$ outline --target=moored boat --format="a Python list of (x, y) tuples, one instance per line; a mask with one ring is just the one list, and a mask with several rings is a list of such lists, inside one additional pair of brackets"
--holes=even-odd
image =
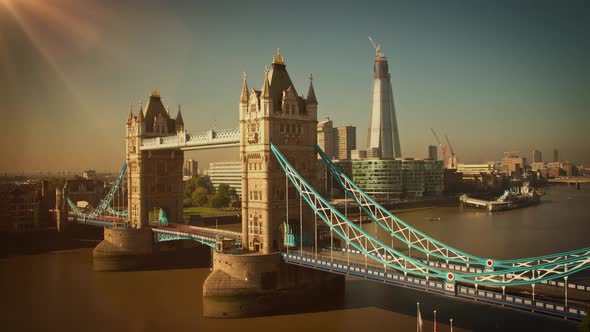
[(491, 212), (496, 211), (508, 210), (522, 207), (538, 203), (540, 202), (540, 197), (536, 190), (527, 184), (526, 184), (521, 187), (505, 191), (504, 194), (495, 200), (488, 201), (470, 197), (466, 194), (461, 196), (459, 199), (465, 205), (480, 208), (484, 208)]

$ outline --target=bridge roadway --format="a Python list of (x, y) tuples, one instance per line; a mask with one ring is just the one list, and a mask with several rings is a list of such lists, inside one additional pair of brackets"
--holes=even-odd
[[(343, 249), (337, 250), (332, 250), (327, 249), (316, 252), (305, 250), (290, 250), (282, 253), (283, 258), (287, 263), (330, 272), (406, 287), (439, 294), (444, 296), (455, 297), (477, 301), (499, 306), (504, 306), (527, 311), (534, 311), (548, 315), (578, 320), (583, 319), (587, 314), (578, 304), (587, 304), (590, 300), (590, 286), (568, 284), (568, 293), (569, 305), (565, 307), (563, 297), (558, 295), (564, 293), (563, 283), (557, 288), (559, 284), (550, 282), (536, 285), (535, 298), (530, 298), (530, 287), (528, 293), (526, 287), (511, 287), (509, 293), (503, 292), (497, 288), (488, 287), (484, 288), (471, 285), (457, 283), (454, 290), (448, 288), (444, 281), (426, 279), (403, 274), (393, 269), (386, 269), (365, 256), (352, 250)], [(465, 267), (447, 265), (446, 270), (460, 270)], [(430, 263), (442, 265), (435, 261)], [(555, 303), (558, 299), (561, 303)]]
[(241, 242), (241, 233), (222, 229), (194, 226), (176, 223), (169, 223), (166, 225), (156, 226), (152, 228), (156, 242), (160, 242), (167, 241), (185, 239), (197, 241), (210, 246), (214, 248), (218, 238), (221, 238), (235, 240), (238, 246)]
[[(154, 233), (154, 238), (155, 242), (160, 242), (187, 239), (196, 241), (202, 243), (211, 247), (215, 247), (215, 244), (218, 238), (236, 240), (236, 245), (241, 244), (241, 233), (228, 230), (194, 226), (176, 223), (169, 223), (166, 225), (151, 226)], [(68, 216), (68, 222), (100, 227), (126, 228), (128, 224), (118, 217), (110, 217), (104, 216), (94, 219), (84, 219)]]

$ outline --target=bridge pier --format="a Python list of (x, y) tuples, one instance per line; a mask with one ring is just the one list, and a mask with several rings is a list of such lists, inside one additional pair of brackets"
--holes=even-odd
[(283, 263), (280, 253), (262, 254), (242, 254), (234, 255), (214, 252), (212, 257), (213, 265), (213, 271), (204, 282), (203, 289), (204, 304), (203, 309), (203, 315), (207, 317), (226, 318), (232, 318), (272, 314), (281, 309), (288, 309), (293, 305), (299, 305), (307, 301), (312, 302), (317, 301), (318, 296), (343, 294), (344, 286), (344, 276)]
[(151, 228), (135, 229), (120, 229), (104, 228), (104, 240), (97, 245), (93, 251), (93, 263), (95, 271), (107, 271), (126, 270), (140, 268), (146, 265), (153, 250), (153, 236)]

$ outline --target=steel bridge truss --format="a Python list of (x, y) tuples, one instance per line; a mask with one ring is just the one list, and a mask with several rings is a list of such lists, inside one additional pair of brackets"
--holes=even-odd
[(358, 207), (377, 224), (391, 235), (407, 246), (425, 254), (428, 261), (431, 256), (443, 260), (447, 263), (452, 262), (467, 265), (477, 265), (485, 267), (486, 269), (518, 267), (525, 266), (530, 267), (550, 263), (554, 263), (574, 257), (590, 257), (590, 248), (584, 248), (571, 251), (542, 256), (508, 260), (496, 260), (478, 257), (464, 252), (432, 238), (411, 226), (397, 217), (378, 203), (361, 189), (350, 179), (344, 173), (338, 166), (334, 164), (321, 148), (316, 145), (316, 149), (330, 173), (345, 192), (347, 197), (351, 197)]
[[(301, 197), (329, 228), (350, 245), (358, 250), (367, 257), (383, 265), (385, 269), (389, 267), (404, 273), (429, 278), (443, 279), (447, 282), (462, 282), (477, 285), (500, 287), (523, 285), (532, 285), (549, 280), (567, 277), (572, 274), (590, 267), (590, 258), (586, 255), (572, 256), (555, 261), (538, 263), (533, 265), (525, 264), (518, 266), (496, 266), (497, 270), (490, 270), (472, 273), (452, 272), (427, 265), (418, 259), (412, 258), (386, 245), (349, 220), (310, 186), (292, 166), (275, 145), (271, 142), (271, 149), (287, 177), (298, 191)], [(436, 254), (444, 253), (449, 257), (456, 259), (467, 255), (457, 253), (450, 257), (448, 248), (436, 249)], [(407, 243), (419, 243), (423, 242), (410, 241), (408, 236)]]
[(95, 219), (102, 215), (102, 214), (106, 212), (112, 215), (122, 218), (126, 218), (128, 214), (127, 215), (127, 210), (119, 211), (113, 209), (111, 205), (113, 200), (117, 195), (124, 180), (127, 167), (127, 164), (125, 160), (115, 181), (105, 196), (97, 206), (91, 211), (87, 213), (81, 211), (73, 201), (67, 196), (66, 199), (71, 210), (78, 216), (84, 219)]

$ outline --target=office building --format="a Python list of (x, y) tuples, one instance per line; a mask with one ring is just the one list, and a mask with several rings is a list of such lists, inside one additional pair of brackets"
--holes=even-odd
[(351, 159), (354, 160), (366, 159), (367, 157), (367, 150), (362, 150), (356, 149), (358, 150), (352, 150), (351, 153)]
[(434, 145), (429, 145), (428, 148), (428, 159), (437, 160), (437, 151), (438, 147)]
[(443, 161), (434, 159), (432, 160), (423, 160), (424, 170), (424, 189), (423, 196), (433, 196), (442, 195), (444, 188), (444, 176)]
[(534, 151), (533, 149), (533, 163), (541, 163), (542, 161), (542, 155), (541, 151), (535, 149)]
[(556, 149), (554, 149), (553, 154), (553, 162), (559, 162), (558, 150)]
[(352, 160), (352, 180), (357, 185), (365, 192), (373, 197), (388, 198), (398, 198), (402, 196), (403, 189), (401, 160)]
[(208, 172), (211, 182), (216, 190), (220, 184), (227, 184), (231, 188), (235, 189), (237, 194), (241, 197), (241, 164), (238, 160), (234, 162), (214, 162), (210, 163), (210, 167)]
[(323, 121), (319, 122), (317, 127), (318, 145), (331, 159), (344, 160), (351, 160), (351, 151), (356, 149), (356, 127), (352, 126), (337, 127), (333, 127), (333, 123), (328, 116)]
[(343, 160), (351, 160), (351, 151), (356, 149), (356, 127), (352, 126), (346, 126), (344, 127), (336, 127), (336, 134), (335, 145), (336, 150), (335, 153), (336, 159)]
[(512, 155), (502, 158), (502, 171), (510, 175), (514, 175), (518, 176), (523, 175), (526, 167), (526, 158)]
[(0, 185), (0, 231), (20, 231), (33, 229), (38, 221), (38, 212), (40, 200), (40, 194), (38, 186), (30, 184), (20, 184), (4, 183)]
[(495, 166), (492, 162), (481, 164), (471, 164), (459, 163), (457, 167), (457, 172), (463, 174), (464, 180), (466, 177), (483, 174), (491, 174), (496, 171)]
[(333, 159), (334, 155), (334, 138), (335, 134), (334, 133), (333, 122), (328, 116), (322, 121), (318, 122), (317, 129), (317, 139), (318, 145), (324, 152), (328, 156)]
[(441, 195), (444, 188), (444, 177), (442, 161), (430, 160), (420, 160), (408, 158), (406, 159), (378, 159), (352, 160), (351, 171), (353, 180), (362, 190), (375, 197), (382, 198), (398, 198), (402, 197), (413, 198), (424, 196)]
[(82, 175), (83, 178), (86, 179), (92, 179), (96, 178), (96, 171), (94, 170), (85, 170)]
[(189, 159), (184, 161), (183, 170), (183, 176), (188, 178), (199, 175), (198, 174), (198, 162), (195, 160)]

